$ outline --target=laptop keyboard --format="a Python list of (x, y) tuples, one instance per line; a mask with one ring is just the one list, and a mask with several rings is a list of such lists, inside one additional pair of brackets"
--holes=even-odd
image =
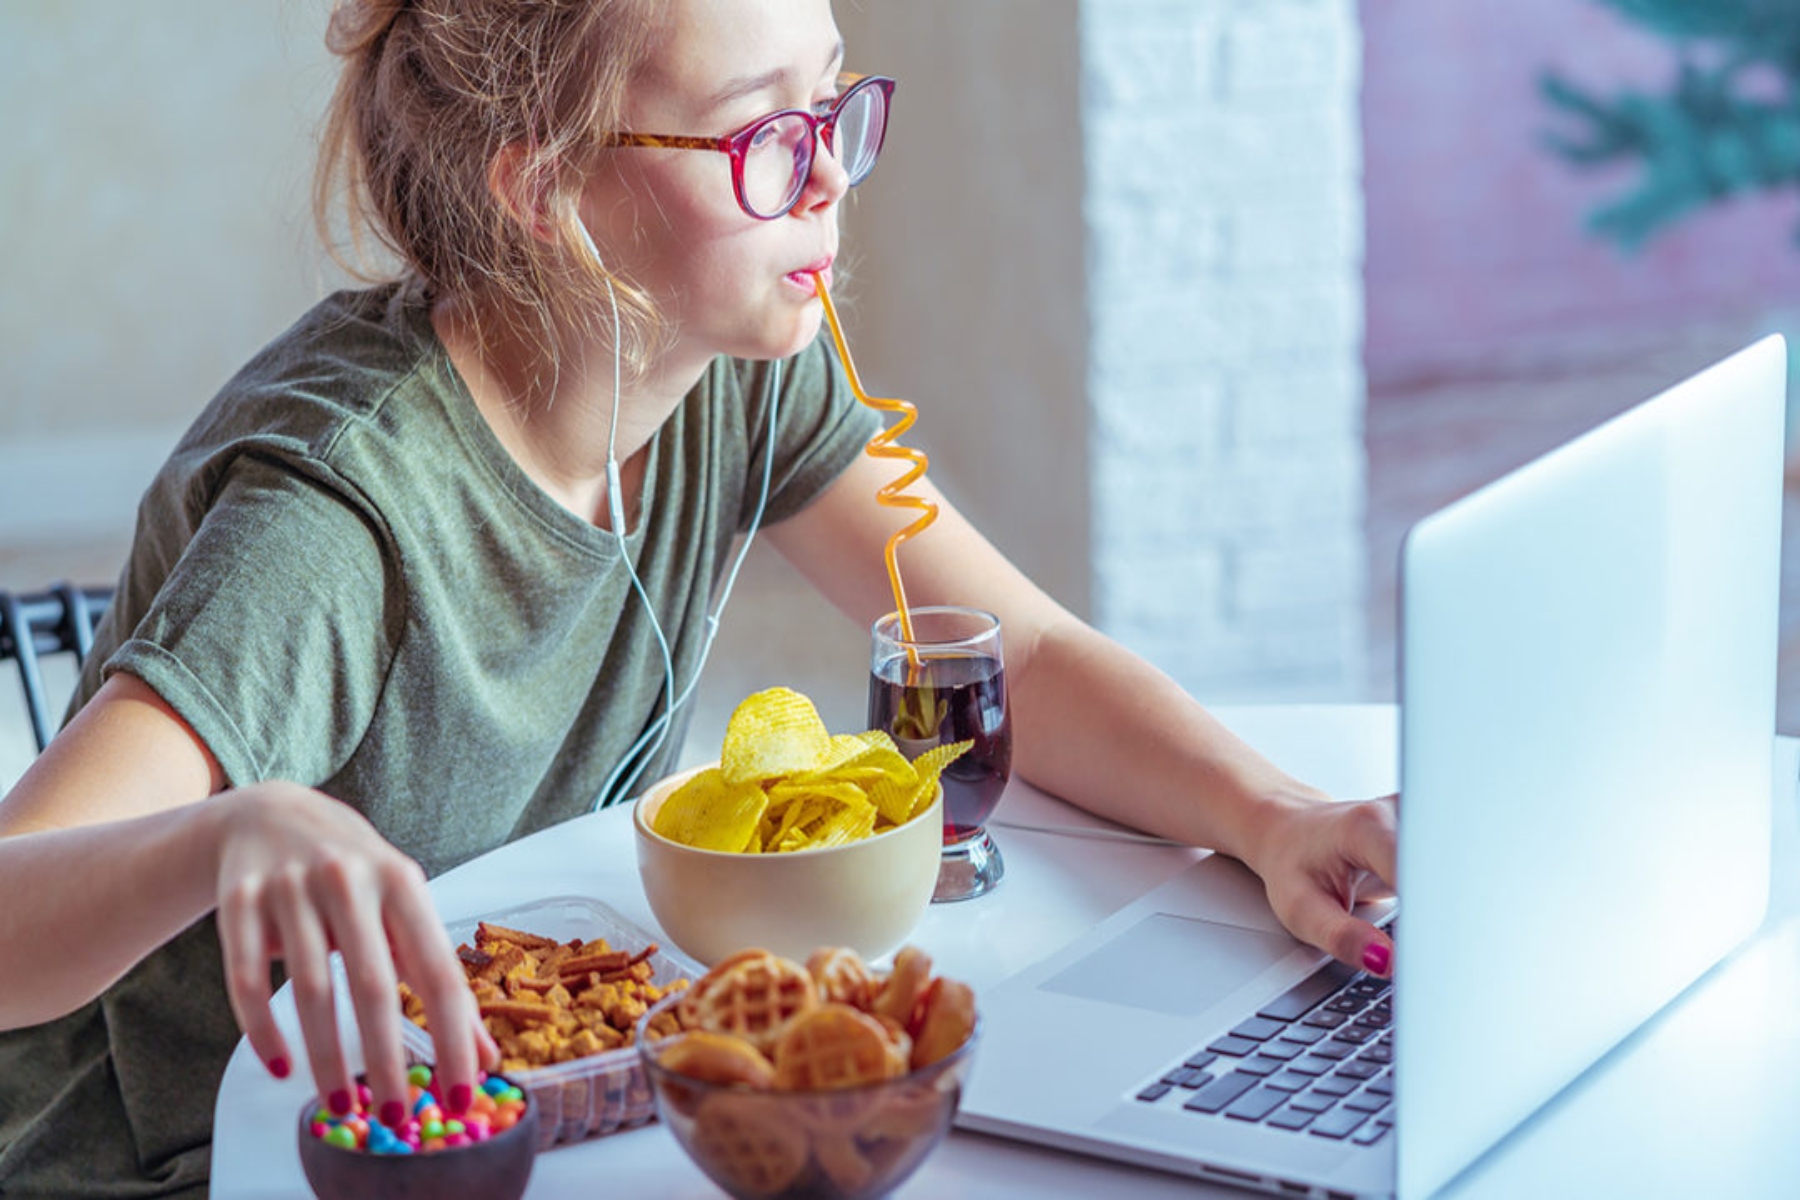
[(1137, 1093), (1137, 1100), (1207, 1117), (1223, 1118), (1360, 1145), (1374, 1145), (1387, 1137), (1393, 1125), (1393, 1054), (1391, 982), (1332, 962), (1324, 966), (1221, 1037), (1185, 1056)]

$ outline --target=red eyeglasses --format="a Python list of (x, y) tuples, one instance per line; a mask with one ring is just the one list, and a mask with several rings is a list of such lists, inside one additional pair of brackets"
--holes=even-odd
[(852, 187), (870, 175), (883, 144), (895, 80), (882, 76), (861, 76), (845, 73), (838, 82), (848, 87), (822, 111), (790, 109), (768, 114), (726, 137), (710, 137), (619, 132), (605, 135), (603, 144), (717, 151), (730, 155), (734, 188), (741, 208), (754, 219), (771, 220), (790, 212), (797, 202), (811, 173), (817, 141), (838, 158)]

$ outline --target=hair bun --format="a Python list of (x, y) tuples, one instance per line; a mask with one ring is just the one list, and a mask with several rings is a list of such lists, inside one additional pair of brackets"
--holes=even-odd
[(339, 0), (331, 13), (325, 36), (326, 46), (332, 53), (346, 57), (368, 52), (385, 36), (396, 18), (409, 7), (409, 0)]

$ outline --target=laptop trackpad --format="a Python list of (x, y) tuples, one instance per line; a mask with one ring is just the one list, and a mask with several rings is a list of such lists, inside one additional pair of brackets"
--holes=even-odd
[(1292, 951), (1297, 943), (1286, 935), (1155, 912), (1040, 985), (1044, 990), (1180, 1016), (1197, 1016)]

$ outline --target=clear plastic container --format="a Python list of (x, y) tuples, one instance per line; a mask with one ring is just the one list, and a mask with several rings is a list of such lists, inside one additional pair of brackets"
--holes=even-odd
[[(636, 1046), (629, 1046), (540, 1068), (508, 1072), (508, 1077), (529, 1093), (539, 1109), (538, 1150), (602, 1135), (647, 1122), (655, 1116), (654, 1099)], [(456, 922), (446, 926), (453, 945), (472, 944), (481, 921), (561, 941), (605, 939), (614, 949), (637, 951), (658, 939), (597, 899), (578, 896), (558, 896)], [(695, 980), (703, 971), (699, 966), (675, 951), (660, 949), (649, 958), (656, 986), (666, 987), (677, 979)], [(432, 1062), (433, 1046), (428, 1032), (409, 1021), (402, 1024), (405, 1046), (411, 1061)]]

